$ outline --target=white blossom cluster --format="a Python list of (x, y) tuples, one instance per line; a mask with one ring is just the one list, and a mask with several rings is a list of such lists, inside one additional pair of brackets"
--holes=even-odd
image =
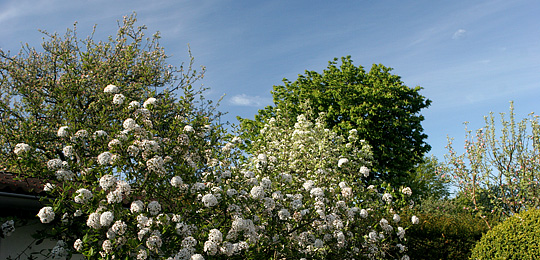
[[(74, 250), (87, 255), (90, 248), (104, 258), (126, 258), (120, 252), (129, 252), (129, 259), (201, 259), (217, 257), (228, 258), (251, 254), (281, 245), (287, 249), (274, 252), (277, 260), (299, 257), (322, 259), (339, 252), (341, 258), (381, 258), (391, 247), (402, 254), (394, 258), (406, 257), (404, 224), (399, 214), (398, 202), (404, 197), (413, 194), (409, 187), (397, 194), (387, 187), (365, 186), (357, 179), (369, 177), (372, 157), (369, 145), (358, 138), (356, 131), (351, 130), (348, 137), (342, 137), (322, 127), (322, 119), (312, 122), (305, 116), (299, 116), (293, 128), (285, 127), (279, 116), (271, 120), (261, 131), (262, 138), (254, 143), (254, 152), (248, 159), (239, 164), (241, 138), (236, 137), (215, 145), (209, 137), (214, 130), (205, 122), (189, 122), (183, 114), (176, 122), (177, 136), (160, 136), (160, 131), (152, 130), (151, 113), (164, 103), (151, 97), (141, 106), (138, 101), (126, 102), (116, 86), (108, 85), (103, 92), (110, 93), (111, 105), (128, 108), (124, 119), (117, 120), (120, 129), (118, 133), (97, 130), (85, 143), (68, 143), (62, 145), (65, 158), (80, 157), (81, 161), (54, 159), (47, 161), (49, 171), (70, 171), (72, 179), (79, 181), (71, 194), (70, 207), (59, 209), (63, 221), (55, 221), (55, 213), (52, 207), (43, 207), (37, 215), (43, 223), (79, 225), (81, 229), (71, 241), (73, 248), (60, 247), (64, 250)], [(82, 156), (86, 150), (83, 145), (96, 145), (92, 156)], [(69, 126), (58, 129), (58, 137), (69, 137)], [(49, 185), (48, 192), (62, 192), (62, 186)], [(85, 234), (97, 239), (93, 241), (83, 239)], [(420, 220), (414, 216), (410, 221), (416, 225)], [(62, 138), (63, 142), (78, 141), (67, 138)], [(286, 255), (295, 251), (298, 255)]]
[(17, 156), (21, 156), (26, 153), (30, 151), (31, 148), (30, 145), (23, 143), (17, 143), (15, 147), (14, 152)]

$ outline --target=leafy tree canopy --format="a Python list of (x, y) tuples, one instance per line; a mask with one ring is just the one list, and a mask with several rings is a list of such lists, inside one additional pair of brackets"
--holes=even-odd
[[(254, 120), (239, 118), (241, 122), (240, 126), (245, 139), (256, 140), (263, 125), (276, 115), (277, 110), (283, 110), (291, 118), (295, 118), (300, 114), (307, 113), (318, 114), (324, 111), (325, 115), (324, 121), (327, 127), (341, 134), (345, 133), (352, 129), (357, 129), (359, 137), (366, 140), (373, 148), (374, 160), (373, 170), (376, 178), (400, 185), (406, 183), (406, 177), (417, 164), (422, 162), (423, 156), (431, 148), (424, 140), (428, 137), (423, 131), (421, 123), (424, 118), (420, 113), (421, 109), (429, 107), (431, 101), (420, 94), (421, 87), (410, 88), (403, 83), (399, 76), (390, 73), (392, 69), (379, 64), (374, 66), (367, 72), (360, 66), (354, 66), (352, 59), (348, 56), (342, 58), (339, 66), (337, 58), (330, 62), (327, 68), (321, 73), (313, 71), (307, 71), (294, 82), (284, 79), (284, 86), (275, 86), (272, 92), (274, 104), (259, 111)], [(309, 111), (305, 111), (306, 107), (310, 107)]]

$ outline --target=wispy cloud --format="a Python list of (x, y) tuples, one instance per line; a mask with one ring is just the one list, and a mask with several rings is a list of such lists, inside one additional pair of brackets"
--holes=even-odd
[(271, 104), (271, 98), (267, 98), (258, 96), (251, 96), (244, 94), (239, 94), (241, 95), (237, 95), (233, 96), (230, 100), (231, 105), (241, 106), (260, 107)]
[(456, 40), (464, 37), (467, 31), (464, 29), (460, 29), (453, 33), (452, 39)]

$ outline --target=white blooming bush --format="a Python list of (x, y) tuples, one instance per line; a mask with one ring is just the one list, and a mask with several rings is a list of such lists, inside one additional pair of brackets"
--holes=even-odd
[[(392, 187), (368, 185), (369, 168), (372, 160), (369, 144), (357, 139), (355, 130), (343, 137), (323, 128), (319, 121), (312, 122), (300, 115), (294, 128), (284, 128), (279, 117), (271, 121), (261, 132), (263, 138), (254, 145), (256, 154), (245, 158), (239, 137), (221, 139), (220, 127), (199, 113), (183, 113), (195, 110), (186, 103), (160, 102), (160, 98), (150, 98), (143, 103), (126, 100), (119, 87), (110, 85), (105, 88), (103, 99), (123, 117), (116, 120), (118, 126), (105, 131), (101, 129), (78, 129), (76, 125), (61, 126), (57, 132), (58, 153), (34, 149), (29, 145), (18, 145), (14, 151), (21, 163), (32, 160), (38, 169), (44, 169), (48, 180), (44, 188), (49, 196), (43, 197), (45, 206), (37, 214), (41, 221), (51, 227), (47, 236), (59, 240), (50, 256), (68, 257), (74, 254), (82, 254), (89, 258), (112, 259), (247, 259), (265, 258), (278, 259), (348, 259), (407, 258), (405, 231), (410, 221), (401, 219), (399, 215), (412, 191), (408, 188), (396, 192)], [(44, 155), (54, 154), (53, 159)]]

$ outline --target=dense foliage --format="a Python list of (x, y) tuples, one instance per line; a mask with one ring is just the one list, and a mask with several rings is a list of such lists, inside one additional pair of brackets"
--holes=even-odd
[(532, 209), (515, 215), (501, 223), (485, 234), (477, 244), (472, 252), (471, 259), (475, 260), (494, 259), (536, 259), (540, 258), (540, 210), (536, 209)]
[[(366, 140), (373, 148), (374, 159), (373, 164), (374, 177), (399, 185), (407, 182), (407, 177), (417, 163), (422, 161), (424, 154), (431, 148), (424, 140), (428, 137), (423, 132), (421, 123), (424, 118), (419, 111), (429, 106), (431, 102), (419, 93), (420, 87), (411, 88), (404, 85), (399, 76), (390, 73), (391, 69), (381, 65), (374, 65), (369, 71), (365, 71), (361, 66), (356, 67), (350, 57), (343, 57), (338, 67), (337, 58), (330, 62), (327, 68), (321, 74), (314, 71), (306, 71), (304, 75), (300, 75), (296, 81), (292, 82), (285, 79), (283, 86), (274, 86), (272, 93), (275, 104), (259, 111), (254, 120), (246, 119), (240, 119), (244, 137), (249, 140), (256, 140), (262, 127), (280, 110), (285, 111), (288, 118), (293, 119), (301, 114), (310, 113), (314, 115), (324, 112), (324, 126), (341, 134), (346, 133), (352, 129), (356, 129), (360, 138)], [(306, 111), (305, 107), (310, 107), (311, 111)]]
[(422, 220), (421, 224), (411, 227), (408, 231), (408, 236), (409, 256), (413, 259), (468, 259), (474, 246), (489, 229), (483, 220), (479, 217), (474, 215), (468, 208), (470, 202), (463, 201), (460, 197), (452, 199), (425, 199), (415, 208), (415, 212)]
[[(408, 208), (412, 190), (408, 187), (399, 187), (367, 185), (363, 180), (371, 175), (372, 157), (371, 148), (353, 128), (341, 135), (326, 128), (325, 115), (299, 115), (291, 119), (286, 111), (278, 112), (261, 127), (260, 138), (251, 144), (249, 154), (239, 149), (244, 142), (238, 137), (225, 135), (212, 105), (203, 99), (198, 104), (196, 98), (204, 91), (192, 89), (193, 80), (203, 76), (188, 68), (188, 73), (172, 69), (164, 63), (165, 56), (155, 37), (141, 46), (144, 28), (134, 29), (135, 18), (129, 16), (120, 28), (116, 39), (96, 43), (90, 38), (84, 41), (86, 50), (79, 49), (76, 34), (69, 31), (64, 39), (52, 34), (43, 54), (30, 48), (29, 54), (11, 58), (3, 53), (2, 104), (3, 114), (1, 131), (9, 133), (2, 137), (2, 167), (22, 177), (37, 176), (46, 182), (42, 199), (44, 206), (36, 215), (48, 228), (42, 237), (59, 241), (46, 254), (48, 258), (66, 258), (79, 253), (90, 259), (289, 259), (298, 258), (321, 259), (376, 259), (385, 257), (408, 259), (405, 234), (408, 226), (419, 223), (417, 216), (400, 217), (401, 210)], [(3, 233), (13, 232), (13, 223), (7, 221)]]

